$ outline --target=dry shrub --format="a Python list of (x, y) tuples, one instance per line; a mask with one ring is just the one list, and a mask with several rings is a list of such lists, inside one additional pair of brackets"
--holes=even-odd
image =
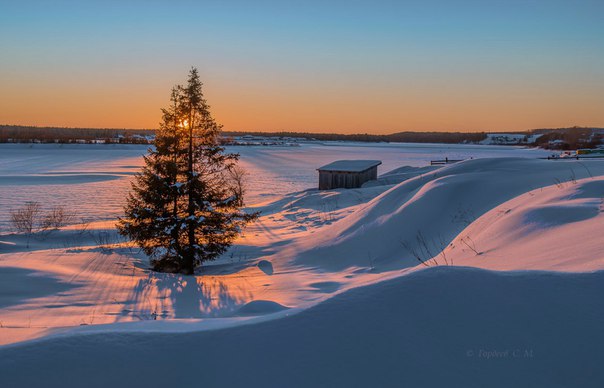
[(41, 214), (41, 205), (37, 202), (26, 202), (21, 208), (14, 210), (10, 210), (10, 220), (11, 224), (16, 231), (20, 233), (31, 234), (35, 231), (39, 218)]
[(73, 212), (67, 211), (64, 207), (59, 205), (54, 207), (47, 212), (44, 216), (41, 222), (40, 226), (42, 230), (55, 229), (61, 228), (69, 223), (73, 220), (75, 216)]

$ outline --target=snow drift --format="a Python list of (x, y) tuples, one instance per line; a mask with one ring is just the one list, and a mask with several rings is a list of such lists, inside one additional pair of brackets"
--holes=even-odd
[[(604, 269), (604, 238), (602, 232), (604, 224), (604, 176), (560, 183), (523, 194), (492, 209), (462, 231), (445, 250), (444, 255), (455, 264), (498, 270), (518, 270), (533, 269), (582, 272)], [(473, 252), (462, 240), (471, 236), (471, 243), (477, 252)]]
[(604, 383), (604, 371), (601, 367), (601, 345), (604, 341), (604, 303), (601, 296), (604, 292), (604, 273), (562, 274), (539, 272), (496, 273), (466, 268), (439, 267), (349, 291), (292, 316), (266, 322), (214, 331), (186, 333), (106, 333), (61, 337), (0, 348), (0, 381), (3, 386), (90, 387), (125, 386), (280, 387), (426, 387), (447, 386), (480, 387), (601, 387)]
[(324, 270), (337, 271), (356, 266), (360, 267), (371, 265), (378, 271), (384, 271), (418, 265), (417, 259), (404, 246), (418, 249), (418, 236), (422, 236), (437, 252), (443, 249), (465, 228), (486, 212), (519, 195), (548, 185), (604, 174), (604, 163), (597, 161), (586, 162), (573, 161), (557, 162), (516, 158), (498, 158), (465, 161), (404, 181), (371, 201), (353, 214), (323, 229), (320, 236), (313, 236), (304, 246), (308, 249), (296, 255), (295, 264), (315, 266)]
[[(122, 244), (98, 244), (98, 232), (110, 237), (111, 222), (64, 228), (45, 238), (33, 239), (27, 249), (24, 236), (2, 235), (0, 261), (0, 344), (42, 338), (0, 347), (0, 386), (202, 385), (207, 386), (477, 386), (603, 386), (598, 345), (603, 342), (604, 241), (601, 236), (604, 206), (604, 163), (593, 161), (554, 161), (507, 158), (472, 160), (440, 168), (400, 168), (361, 189), (296, 192), (256, 206), (264, 214), (230, 252), (198, 276), (151, 273), (146, 268), (145, 259)], [(443, 264), (442, 255), (446, 255), (450, 264), (484, 268), (441, 267), (424, 269), (410, 250), (421, 248), (419, 236), (430, 245), (434, 257), (423, 254), (428, 265)]]

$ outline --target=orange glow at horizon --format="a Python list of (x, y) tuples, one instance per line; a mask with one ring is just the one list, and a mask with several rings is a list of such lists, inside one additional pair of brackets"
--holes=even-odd
[[(518, 93), (512, 85), (493, 85), (489, 90), (467, 84), (464, 90), (455, 88), (442, 88), (435, 84), (403, 85), (370, 85), (359, 94), (344, 85), (333, 87), (294, 85), (269, 87), (251, 84), (241, 89), (229, 83), (214, 82), (210, 79), (204, 87), (205, 96), (211, 106), (212, 113), (226, 131), (287, 131), (385, 134), (403, 131), (516, 131), (534, 128), (578, 126), (604, 126), (604, 113), (597, 90), (587, 90), (581, 95), (572, 95), (555, 86)], [(161, 108), (169, 105), (168, 94), (172, 85), (168, 82), (144, 84), (144, 80), (138, 80), (131, 89), (124, 85), (87, 85), (50, 83), (44, 87), (9, 83), (0, 96), (0, 124), (105, 128), (156, 128), (161, 118)]]

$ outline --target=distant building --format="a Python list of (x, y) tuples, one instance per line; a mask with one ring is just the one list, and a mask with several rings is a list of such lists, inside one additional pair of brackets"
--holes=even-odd
[(364, 182), (377, 179), (377, 170), (382, 161), (375, 160), (339, 160), (324, 166), (317, 169), (319, 172), (319, 190), (326, 190), (340, 188), (360, 188)]

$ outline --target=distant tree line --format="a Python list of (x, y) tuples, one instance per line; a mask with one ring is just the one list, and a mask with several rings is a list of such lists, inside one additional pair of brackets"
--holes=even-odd
[(101, 140), (105, 140), (112, 143), (147, 143), (147, 137), (152, 136), (155, 132), (154, 130), (136, 129), (110, 129), (88, 128), (41, 127), (23, 126), (9, 125), (0, 125), (0, 143), (14, 142), (19, 143), (39, 142), (44, 143), (74, 143), (80, 140), (86, 141)]
[[(13, 142), (24, 142), (59, 143), (92, 142), (96, 140), (104, 140), (108, 143), (128, 143), (133, 144), (140, 143), (144, 144), (149, 143), (147, 139), (155, 134), (155, 130), (147, 129), (110, 129), (88, 128), (41, 127), (6, 125), (0, 125), (0, 143)], [(247, 135), (263, 137), (284, 137), (325, 141), (391, 142), (460, 144), (458, 143), (477, 143), (487, 138), (487, 132), (466, 133), (462, 132), (402, 132), (382, 135), (365, 133), (359, 134), (320, 133), (283, 131), (277, 132), (262, 132), (222, 131), (222, 144), (229, 144), (228, 138)], [(532, 145), (550, 149), (559, 149), (566, 150), (584, 148), (593, 148), (603, 143), (604, 135), (604, 128), (596, 128), (571, 127), (572, 128), (538, 129), (520, 132), (505, 132), (511, 134), (523, 134), (528, 136), (532, 134), (542, 134)]]
[[(313, 139), (323, 141), (348, 141), (371, 142), (397, 142), (420, 143), (444, 143), (449, 144), (470, 143), (479, 143), (487, 138), (487, 132), (466, 133), (462, 132), (402, 132), (382, 135), (370, 134), (348, 134), (293, 132), (282, 131), (284, 132), (223, 132), (229, 136), (242, 136), (247, 135), (269, 137), (284, 137)], [(530, 135), (541, 134), (534, 143), (526, 144), (544, 148), (570, 150), (568, 149), (592, 148), (604, 143), (604, 128), (570, 127), (572, 128), (557, 128), (535, 129), (518, 132), (504, 132), (508, 134), (523, 134), (527, 139)]]
[(487, 136), (485, 132), (474, 133), (452, 132), (401, 132), (389, 135), (388, 134), (389, 141), (396, 142), (427, 143), (476, 143), (486, 139)]
[(572, 150), (586, 148), (594, 148), (602, 144), (604, 139), (604, 129), (600, 128), (593, 128), (574, 127), (570, 128), (546, 129), (539, 129), (532, 131), (535, 133), (540, 133), (543, 135), (536, 139), (535, 145), (547, 149)]
[(446, 132), (404, 132), (380, 135), (376, 134), (347, 134), (325, 133), (290, 132), (284, 131), (282, 132), (224, 132), (225, 135), (234, 136), (242, 136), (247, 135), (269, 137), (285, 137), (313, 139), (323, 141), (347, 141), (370, 142), (400, 142), (423, 143), (474, 143), (486, 139), (486, 133), (482, 132), (478, 133)]
[[(87, 140), (116, 139), (121, 136), (123, 143), (144, 143), (140, 137), (154, 136), (155, 130), (135, 129), (110, 129), (88, 128), (40, 127), (8, 125), (0, 125), (0, 143), (13, 142), (27, 142), (38, 141), (44, 143), (71, 143), (77, 140)], [(226, 137), (242, 136), (247, 135), (269, 137), (284, 137), (314, 139), (324, 141), (389, 142), (434, 143), (475, 143), (485, 139), (487, 135), (483, 132), (479, 133), (445, 132), (404, 132), (382, 135), (363, 133), (365, 134), (310, 133), (306, 132), (246, 132), (224, 131), (222, 135)]]

